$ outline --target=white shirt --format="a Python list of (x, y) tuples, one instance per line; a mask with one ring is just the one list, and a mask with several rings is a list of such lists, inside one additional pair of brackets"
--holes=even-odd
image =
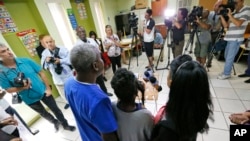
[(74, 46), (80, 45), (83, 44), (90, 44), (94, 46), (99, 50), (97, 51), (100, 51), (99, 46), (94, 39), (90, 38), (86, 37), (88, 38), (86, 38), (87, 42), (82, 41), (81, 39), (77, 39), (77, 40)]
[(69, 68), (70, 63), (69, 52), (65, 47), (57, 47), (59, 48), (59, 52), (58, 55), (60, 58), (60, 63), (63, 68), (62, 72), (61, 74), (57, 74), (55, 71), (55, 69), (56, 65), (52, 63), (47, 63), (46, 60), (47, 57), (54, 57), (54, 54), (50, 52), (50, 50), (49, 49), (45, 49), (42, 54), (41, 63), (41, 67), (42, 65), (44, 69), (49, 69), (49, 70), (52, 75), (52, 77), (54, 84), (59, 85), (63, 85), (66, 80), (70, 77), (73, 76), (73, 73), (70, 67)]

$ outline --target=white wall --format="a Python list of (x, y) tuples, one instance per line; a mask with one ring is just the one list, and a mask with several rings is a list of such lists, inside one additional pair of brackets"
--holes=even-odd
[[(48, 5), (48, 3), (57, 3), (61, 5), (65, 9), (62, 9), (66, 12), (64, 13), (67, 17), (66, 10), (72, 8), (69, 0), (35, 0), (35, 3), (39, 12), (40, 13), (43, 20), (47, 29), (48, 29), (49, 33), (54, 39), (56, 43), (56, 45), (61, 45), (67, 47), (67, 48), (72, 48), (72, 44), (70, 47), (69, 46), (66, 42), (65, 44), (61, 35), (60, 36), (60, 31), (57, 27), (51, 14)], [(71, 27), (68, 27), (71, 29), (70, 33), (72, 34), (68, 36), (72, 37), (71, 38), (76, 40), (75, 33)], [(64, 21), (69, 23), (69, 21), (70, 20)], [(68, 24), (68, 26), (72, 26), (69, 24)]]

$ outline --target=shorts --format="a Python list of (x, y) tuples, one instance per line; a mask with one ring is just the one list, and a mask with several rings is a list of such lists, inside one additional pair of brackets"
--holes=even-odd
[(211, 42), (207, 43), (200, 43), (200, 46), (198, 42), (196, 42), (195, 45), (194, 53), (196, 57), (206, 58), (204, 57), (206, 57), (208, 53), (208, 49), (211, 44)]
[(150, 42), (144, 42), (144, 46), (147, 57), (152, 57), (153, 56), (153, 52), (154, 46), (153, 48), (154, 44), (154, 41)]

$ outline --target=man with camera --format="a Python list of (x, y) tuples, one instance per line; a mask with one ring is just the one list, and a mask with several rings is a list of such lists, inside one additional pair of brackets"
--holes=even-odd
[(172, 30), (173, 36), (172, 38), (173, 42), (173, 46), (172, 51), (174, 58), (182, 54), (184, 45), (184, 36), (187, 23), (186, 24), (186, 19), (188, 12), (189, 11), (185, 8), (180, 8), (179, 7), (178, 12), (175, 20), (174, 18), (170, 21), (169, 21), (168, 25), (165, 19), (165, 24), (167, 25), (168, 29), (168, 30)]
[(224, 38), (227, 42), (227, 46), (226, 47), (224, 56), (225, 58), (225, 63), (223, 72), (220, 74), (219, 75), (217, 78), (222, 80), (227, 79), (231, 77), (231, 72), (234, 60), (235, 57), (238, 52), (240, 45), (243, 42), (244, 38), (244, 34), (247, 24), (250, 19), (250, 7), (244, 5), (244, 0), (235, 0), (234, 3), (235, 8), (235, 12), (234, 15), (229, 7), (227, 10), (228, 22), (226, 21), (224, 16), (222, 14), (220, 17), (223, 27), (228, 29)]
[[(196, 19), (196, 20), (193, 26), (198, 26), (193, 28), (197, 28), (197, 32), (199, 31), (198, 37), (196, 42), (195, 45), (194, 53), (196, 57), (196, 60), (203, 66), (205, 65), (208, 49), (211, 44), (212, 38), (211, 40), (211, 35), (210, 30), (212, 26), (211, 25), (210, 21), (208, 19), (209, 12), (206, 8), (205, 10), (201, 11), (201, 18), (197, 16)], [(199, 13), (198, 15), (200, 15)]]
[[(52, 76), (54, 84), (55, 84), (60, 95), (66, 103), (67, 103), (64, 92), (64, 83), (68, 78), (73, 76), (73, 74), (71, 66), (69, 60), (69, 51), (64, 47), (59, 47), (55, 45), (55, 41), (54, 40), (51, 36), (47, 35), (45, 35), (42, 41), (43, 43), (46, 47), (47, 48), (43, 51), (41, 61), (41, 65), (44, 69), (48, 69), (50, 72)], [(64, 108), (67, 109), (69, 106), (69, 104), (66, 104)]]
[[(4, 89), (9, 93), (17, 93), (24, 102), (26, 104), (35, 111), (39, 113), (43, 117), (52, 123), (53, 123), (57, 132), (59, 130), (59, 126), (61, 123), (65, 130), (74, 131), (75, 127), (69, 125), (62, 112), (58, 107), (52, 95), (51, 89), (49, 85), (49, 82), (45, 74), (40, 66), (30, 59), (26, 58), (15, 58), (13, 54), (7, 46), (1, 43), (0, 44), (0, 59), (1, 57), (0, 66), (0, 85)], [(56, 117), (56, 118), (46, 110), (42, 104), (41, 101), (50, 108)], [(13, 80), (19, 80), (17, 82)]]

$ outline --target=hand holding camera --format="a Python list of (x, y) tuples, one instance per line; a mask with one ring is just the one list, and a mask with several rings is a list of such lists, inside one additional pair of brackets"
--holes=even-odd
[(58, 64), (60, 64), (60, 59), (55, 57), (47, 57), (46, 60), (47, 63)]
[(18, 71), (17, 76), (18, 77), (14, 78), (14, 82), (17, 87), (22, 87), (22, 89), (27, 89), (31, 88), (31, 82), (27, 77), (26, 79), (24, 73), (20, 72), (19, 73)]

